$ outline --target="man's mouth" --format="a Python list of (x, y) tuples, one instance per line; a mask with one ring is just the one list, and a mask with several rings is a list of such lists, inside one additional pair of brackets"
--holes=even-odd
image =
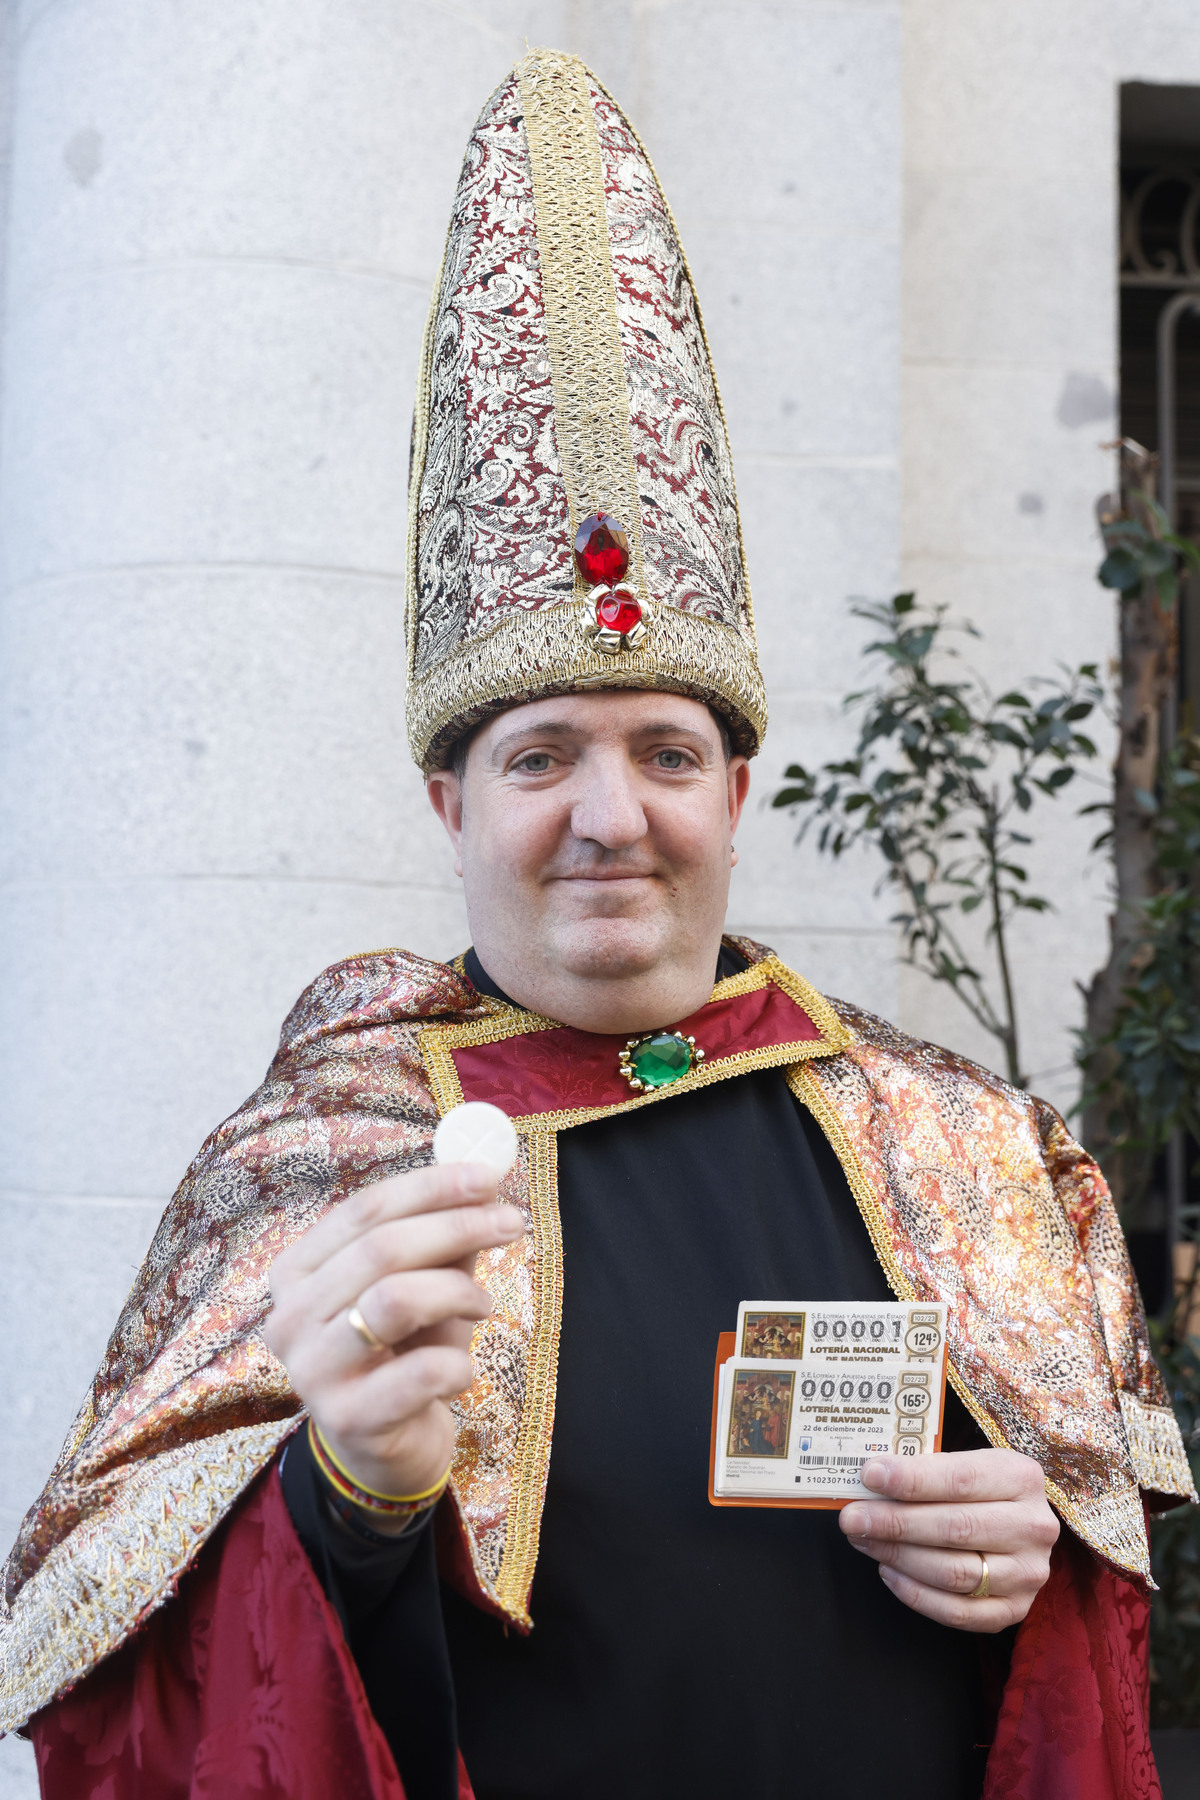
[(591, 870), (566, 872), (551, 879), (585, 883), (598, 883), (641, 882), (656, 878), (654, 870), (605, 870)]

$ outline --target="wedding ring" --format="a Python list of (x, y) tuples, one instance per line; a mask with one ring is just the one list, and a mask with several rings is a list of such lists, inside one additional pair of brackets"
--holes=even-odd
[(989, 1570), (986, 1558), (981, 1552), (977, 1552), (980, 1558), (982, 1569), (981, 1579), (978, 1585), (968, 1597), (973, 1598), (988, 1598), (990, 1593)]
[(357, 1304), (347, 1310), (347, 1322), (367, 1347), (373, 1351), (382, 1351), (391, 1348), (369, 1327)]

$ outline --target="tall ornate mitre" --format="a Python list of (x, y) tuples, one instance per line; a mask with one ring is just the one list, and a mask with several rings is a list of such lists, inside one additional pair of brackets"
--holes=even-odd
[(508, 705), (570, 691), (610, 687), (666, 689), (702, 699), (725, 717), (736, 747), (753, 755), (766, 727), (766, 711), (726, 428), (694, 288), (672, 217), (648, 157), (629, 122), (595, 77), (574, 57), (536, 49), (520, 62), (487, 103), (468, 143), (423, 348), (416, 407), (409, 523), (407, 616), (409, 737), (414, 758), (423, 769), (444, 766), (457, 738)]

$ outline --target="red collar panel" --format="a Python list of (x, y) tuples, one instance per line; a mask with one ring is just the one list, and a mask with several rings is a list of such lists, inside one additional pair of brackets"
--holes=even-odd
[(791, 1063), (843, 1050), (852, 1038), (825, 999), (775, 958), (769, 957), (717, 985), (709, 1002), (689, 1017), (670, 1027), (704, 1051), (704, 1060), (668, 1086), (637, 1094), (622, 1074), (619, 1057), (629, 1041), (627, 1035), (587, 1033), (497, 1002), (489, 1016), (467, 1023), (435, 1023), (420, 1031), (421, 1049), (442, 1113), (462, 1100), (489, 1101), (515, 1119), (553, 1129), (640, 1106), (757, 1068)]

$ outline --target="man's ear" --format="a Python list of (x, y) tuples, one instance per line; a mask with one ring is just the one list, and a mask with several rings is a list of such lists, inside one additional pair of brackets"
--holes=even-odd
[[(749, 790), (750, 780), (750, 771), (748, 759), (742, 755), (731, 756), (727, 768), (729, 821), (731, 838), (736, 831)], [(736, 862), (736, 850), (733, 857)]]
[(431, 772), (426, 781), (427, 794), (432, 807), (447, 832), (454, 849), (455, 874), (462, 876), (461, 848), (463, 824), (463, 804), (461, 783), (457, 774), (452, 769)]

